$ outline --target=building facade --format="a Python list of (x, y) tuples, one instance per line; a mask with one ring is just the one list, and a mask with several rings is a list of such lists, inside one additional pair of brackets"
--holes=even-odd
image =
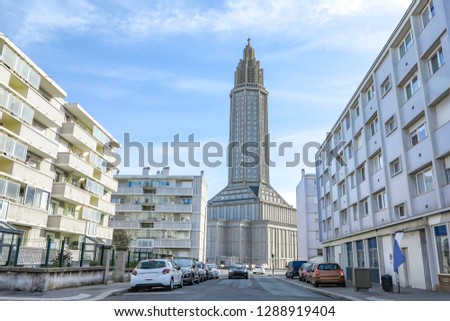
[(296, 258), (297, 246), (296, 212), (270, 185), (269, 169), (268, 92), (264, 86), (264, 75), (249, 39), (235, 73), (234, 87), (230, 93), (230, 147), (228, 153), (229, 170), (228, 177), (228, 185), (208, 202), (208, 224), (207, 261), (225, 265), (237, 262), (252, 264), (272, 264), (276, 267), (284, 267), (288, 261)]
[(170, 175), (168, 166), (152, 176), (149, 168), (144, 168), (142, 175), (114, 175), (118, 182), (118, 190), (113, 196), (113, 200), (116, 204), (116, 214), (109, 224), (115, 229), (126, 231), (133, 239), (131, 246), (135, 260), (150, 258), (179, 257), (189, 257), (204, 261), (205, 257), (206, 237), (206, 223), (207, 185), (202, 171), (201, 175)]
[(302, 172), (302, 178), (297, 186), (296, 191), (297, 222), (298, 232), (298, 260), (317, 261), (323, 259), (323, 250), (319, 235), (319, 225), (317, 199), (317, 193), (316, 174), (306, 174), (304, 169)]
[(325, 140), (316, 156), (317, 168), (320, 232), (326, 259), (339, 262), (346, 268), (346, 277), (351, 278), (352, 267), (366, 267), (372, 270), (372, 281), (380, 283), (380, 276), (386, 274), (396, 276), (393, 269), (393, 237), (398, 232), (403, 232), (403, 238), (400, 244), (407, 261), (400, 266), (398, 275), (401, 285), (434, 290), (439, 286), (439, 275), (450, 275), (450, 262), (448, 236), (450, 225), (450, 135), (450, 34), (450, 3), (445, 0), (414, 0), (410, 6)]
[[(0, 35), (0, 220), (21, 231), (22, 235), (17, 263), (25, 265), (37, 265), (43, 263), (47, 241), (51, 243), (52, 249), (58, 248), (62, 240), (69, 250), (74, 250), (72, 259), (76, 261), (82, 243), (95, 244), (112, 243), (112, 229), (108, 226), (109, 218), (115, 214), (114, 205), (110, 202), (111, 192), (117, 189), (117, 182), (113, 179), (114, 163), (110, 158), (119, 143), (94, 119), (79, 105), (66, 102), (66, 93), (47, 75), (4, 35)], [(5, 243), (5, 233), (0, 238), (0, 264), (5, 264), (8, 259), (9, 249), (1, 246)]]

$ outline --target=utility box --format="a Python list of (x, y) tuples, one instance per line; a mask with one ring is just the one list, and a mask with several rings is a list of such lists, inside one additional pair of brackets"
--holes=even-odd
[(353, 274), (352, 272), (353, 278), (353, 283), (355, 290), (356, 291), (363, 290), (367, 290), (372, 287), (370, 269), (366, 268), (353, 268)]

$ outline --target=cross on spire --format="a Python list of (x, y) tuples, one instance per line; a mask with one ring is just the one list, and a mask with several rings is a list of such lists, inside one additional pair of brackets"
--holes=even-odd
[(248, 42), (249, 47), (250, 45), (250, 39), (251, 41), (250, 36), (247, 40)]

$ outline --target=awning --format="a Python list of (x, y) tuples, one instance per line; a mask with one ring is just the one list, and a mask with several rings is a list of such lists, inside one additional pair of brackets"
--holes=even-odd
[(24, 232), (20, 230), (11, 225), (6, 222), (2, 221), (0, 221), (0, 233), (5, 233), (18, 235), (22, 235), (23, 233)]

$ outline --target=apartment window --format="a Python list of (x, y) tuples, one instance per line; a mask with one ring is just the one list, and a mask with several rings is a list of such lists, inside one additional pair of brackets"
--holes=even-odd
[(333, 210), (336, 211), (338, 210), (338, 206), (337, 201), (333, 201)]
[(340, 212), (340, 220), (341, 226), (343, 225), (347, 225), (348, 223), (348, 219), (347, 210), (344, 210)]
[(48, 208), (49, 201), (50, 197), (50, 193), (49, 193), (38, 188), (33, 187), (28, 185), (25, 197), (25, 203), (23, 204), (30, 206), (44, 210), (47, 210)]
[(353, 156), (353, 146), (351, 141), (347, 146), (346, 149), (347, 147), (347, 153), (348, 159), (351, 159)]
[(353, 255), (352, 244), (353, 243), (349, 242), (347, 244), (346, 242), (347, 258), (347, 266), (349, 267), (353, 267)]
[(405, 101), (408, 101), (420, 88), (420, 86), (417, 74), (412, 77), (411, 78), (404, 87), (404, 95)]
[(402, 218), (406, 217), (405, 205), (404, 204), (400, 204), (396, 206), (395, 205), (394, 210), (395, 214), (397, 218)]
[(390, 165), (390, 172), (391, 176), (394, 176), (401, 172), (401, 165), (400, 158), (397, 158), (391, 162)]
[(359, 216), (357, 210), (357, 204), (354, 204), (351, 206), (353, 218), (354, 221), (358, 220)]
[(339, 184), (339, 190), (340, 196), (344, 196), (346, 194), (345, 181), (345, 179), (343, 182)]
[(19, 198), (20, 190), (20, 184), (14, 183), (10, 181), (3, 179), (0, 178), (0, 197), (3, 197), (11, 199), (16, 200)]
[(386, 95), (387, 92), (391, 89), (392, 85), (390, 80), (390, 76), (388, 76), (383, 82), (381, 85), (381, 92), (382, 96)]
[(350, 116), (347, 114), (344, 119), (345, 128), (347, 131), (350, 127)]
[(395, 116), (392, 116), (385, 124), (386, 135), (388, 135), (394, 131), (397, 127)]
[(450, 184), (450, 156), (448, 156), (442, 161), (444, 162), (444, 166), (446, 174), (447, 184)]
[(367, 198), (363, 200), (362, 199), (360, 206), (360, 214), (361, 216), (365, 216), (369, 214), (369, 203)]
[(362, 135), (361, 132), (357, 134), (354, 139), (355, 141), (356, 149), (359, 150), (363, 145)]
[(387, 207), (386, 196), (386, 192), (384, 190), (381, 192), (376, 194), (377, 208), (379, 212)]
[(410, 32), (408, 32), (408, 33), (405, 37), (401, 43), (399, 47), (399, 52), (400, 58), (403, 58), (406, 53), (411, 47), (413, 43), (412, 33)]
[(378, 117), (375, 117), (369, 124), (369, 129), (370, 137), (374, 136), (378, 131)]
[(374, 84), (371, 84), (369, 88), (368, 88), (366, 92), (367, 102), (368, 102), (374, 97), (375, 93), (375, 89)]
[(419, 195), (427, 192), (433, 189), (434, 184), (433, 181), (433, 174), (432, 169), (433, 168), (429, 167), (415, 174), (416, 188), (417, 194)]
[(362, 182), (366, 180), (365, 165), (363, 164), (358, 170), (359, 174), (360, 182)]
[(364, 248), (363, 241), (361, 240), (356, 242), (357, 257), (357, 261), (358, 267), (365, 267), (364, 254)]
[(373, 173), (377, 172), (382, 169), (383, 169), (383, 162), (382, 153), (378, 153), (377, 155), (372, 158), (372, 161)]
[(430, 1), (421, 14), (421, 17), (423, 28), (425, 28), (433, 17), (435, 16), (435, 10), (434, 5), (432, 1)]
[(327, 217), (326, 224), (326, 231), (328, 231), (332, 230), (332, 226), (331, 217), (329, 217), (328, 219)]
[(7, 219), (7, 214), (9, 202), (8, 202), (4, 200), (0, 199), (0, 221), (6, 221)]
[(429, 59), (428, 62), (430, 72), (430, 76), (437, 72), (445, 62), (444, 59), (442, 47), (441, 47), (433, 53)]
[(356, 106), (352, 107), (352, 112), (353, 120), (357, 118), (357, 116), (358, 118), (360, 114), (360, 110), (359, 105), (354, 105)]
[(421, 124), (420, 125), (410, 132), (410, 140), (411, 146), (415, 146), (416, 145), (420, 142), (424, 140), (427, 136), (427, 129), (426, 122), (425, 122)]
[(369, 266), (375, 268), (376, 268), (379, 266), (378, 259), (377, 242), (375, 237), (371, 238), (370, 238), (367, 240), (369, 252)]
[(353, 173), (352, 172), (349, 176), (350, 184), (352, 189), (356, 187), (355, 182), (355, 174)]
[(335, 185), (336, 183), (336, 178), (334, 174), (331, 178), (332, 185)]

